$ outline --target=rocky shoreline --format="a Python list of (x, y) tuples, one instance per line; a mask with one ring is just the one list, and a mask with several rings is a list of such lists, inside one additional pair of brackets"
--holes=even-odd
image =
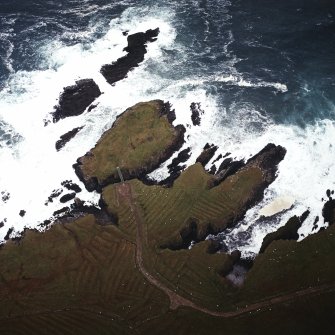
[[(295, 307), (296, 296), (286, 292), (298, 291), (301, 296), (313, 293), (310, 285), (316, 285), (318, 292), (323, 292), (323, 285), (335, 279), (335, 275), (328, 265), (324, 267), (321, 256), (333, 261), (331, 250), (335, 244), (331, 238), (334, 226), (309, 237), (299, 243), (297, 231), (308, 215), (308, 211), (300, 217), (293, 217), (282, 227), (265, 237), (259, 254), (254, 261), (242, 259), (240, 251), (225, 252), (216, 240), (205, 241), (209, 234), (217, 234), (234, 225), (243, 218), (247, 210), (260, 202), (267, 187), (276, 179), (280, 162), (285, 158), (286, 148), (269, 143), (258, 153), (246, 161), (234, 161), (217, 152), (218, 146), (207, 144), (194, 165), (185, 166), (191, 155), (191, 148), (183, 149), (185, 128), (181, 126), (173, 126), (175, 115), (169, 104), (159, 100), (140, 103), (126, 110), (103, 135), (94, 147), (74, 165), (75, 171), (88, 190), (100, 192), (99, 208), (87, 205), (80, 198), (81, 187), (69, 179), (61, 183), (62, 188), (54, 190), (45, 204), (58, 200), (69, 205), (55, 212), (56, 219), (45, 221), (40, 227), (48, 228), (44, 234), (26, 228), (21, 237), (11, 238), (12, 228), (5, 237), (7, 242), (1, 248), (0, 264), (4, 281), (0, 285), (0, 295), (10, 301), (17, 299), (20, 303), (19, 307), (14, 304), (10, 309), (3, 307), (0, 313), (4, 318), (0, 329), (6, 322), (12, 326), (12, 315), (25, 319), (28, 312), (48, 315), (49, 306), (58, 311), (76, 309), (90, 305), (93, 311), (92, 326), (100, 325), (101, 319), (94, 318), (95, 313), (118, 313), (129, 322), (133, 322), (132, 317), (117, 308), (119, 304), (133, 305), (136, 312), (136, 322), (143, 323), (156, 318), (148, 307), (156, 305), (164, 310), (158, 315), (175, 315), (177, 307), (188, 306), (187, 315), (213, 317), (223, 322), (228, 315), (243, 314), (242, 302), (255, 307), (273, 303), (273, 295), (284, 301), (289, 297)], [(150, 182), (146, 176), (178, 152), (168, 167), (170, 177), (161, 183)], [(328, 224), (333, 226), (335, 209), (332, 191), (328, 190), (323, 215)], [(80, 131), (79, 127), (61, 137), (63, 145)], [(223, 159), (218, 169), (205, 170), (207, 164)], [(125, 181), (121, 182), (117, 169), (119, 165)], [(309, 256), (316, 247), (316, 256)], [(61, 314), (52, 312), (56, 319)], [(316, 278), (309, 271), (316, 271)]]
[[(248, 211), (263, 199), (265, 190), (276, 180), (280, 162), (285, 159), (286, 148), (270, 143), (248, 160), (234, 160), (229, 153), (223, 155), (216, 144), (206, 144), (194, 164), (187, 164), (192, 155), (192, 148), (184, 146), (186, 129), (183, 125), (173, 125), (176, 115), (170, 104), (159, 99), (138, 103), (123, 112), (90, 150), (73, 165), (76, 174), (87, 190), (99, 192), (99, 206), (89, 205), (79, 198), (83, 188), (71, 180), (64, 180), (45, 201), (45, 207), (56, 201), (65, 206), (53, 212), (53, 217), (40, 224), (43, 234), (36, 230), (24, 229), (22, 236), (14, 236), (14, 227), (8, 230), (1, 248), (0, 313), (0, 334), (5, 328), (21, 327), (34, 333), (53, 333), (57, 327), (65, 334), (75, 326), (83, 324), (88, 327), (87, 334), (131, 334), (135, 328), (137, 334), (148, 334), (158, 322), (167, 325), (164, 330), (175, 327), (174, 333), (181, 333), (187, 318), (197, 331), (201, 326), (204, 334), (220, 331), (231, 333), (231, 324), (245, 335), (251, 330), (240, 322), (240, 318), (257, 317), (251, 321), (265, 325), (269, 318), (262, 319), (263, 312), (282, 317), (282, 310), (294, 312), (301, 309), (300, 298), (307, 296), (321, 306), (334, 295), (335, 272), (330, 265), (334, 262), (335, 201), (333, 197), (334, 191), (328, 190), (321, 216), (330, 228), (321, 230), (298, 243), (298, 231), (309, 215), (308, 211), (287, 221), (285, 225), (265, 236), (259, 253), (254, 260), (243, 259), (239, 250), (228, 251), (212, 236), (230, 229), (243, 219)], [(147, 51), (147, 44), (155, 41), (160, 33), (158, 28), (127, 36), (126, 54), (113, 63), (102, 66), (101, 73), (109, 84), (114, 85), (142, 62)], [(54, 122), (90, 111), (98, 105), (94, 102), (102, 93), (93, 79), (83, 79), (64, 89), (52, 115)], [(55, 145), (58, 152), (85, 126), (78, 126), (62, 135)], [(192, 103), (190, 109), (193, 126), (199, 126), (204, 112), (199, 103)], [(158, 182), (150, 179), (147, 175), (158, 168), (166, 163), (168, 177)], [(6, 202), (10, 197), (9, 192), (1, 191), (1, 201)], [(27, 209), (20, 209), (19, 215), (24, 218)], [(317, 229), (320, 218), (316, 218), (313, 230)], [(327, 306), (333, 306), (333, 298)], [(102, 325), (103, 332), (96, 331)]]

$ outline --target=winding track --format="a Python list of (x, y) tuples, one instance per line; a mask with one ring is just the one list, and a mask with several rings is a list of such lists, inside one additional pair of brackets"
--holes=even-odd
[(209, 315), (218, 317), (229, 318), (271, 307), (271, 306), (293, 300), (304, 296), (328, 292), (335, 291), (335, 287), (334, 283), (330, 284), (327, 284), (296, 291), (288, 294), (285, 294), (243, 307), (234, 311), (223, 312), (210, 310), (202, 307), (187, 299), (181, 296), (167, 287), (145, 269), (143, 258), (143, 242), (144, 238), (143, 227), (143, 221), (136, 203), (130, 183), (123, 183), (116, 186), (118, 195), (127, 201), (134, 215), (137, 227), (136, 234), (136, 265), (144, 277), (153, 285), (165, 293), (170, 298), (170, 307), (173, 311), (179, 307), (189, 307)]

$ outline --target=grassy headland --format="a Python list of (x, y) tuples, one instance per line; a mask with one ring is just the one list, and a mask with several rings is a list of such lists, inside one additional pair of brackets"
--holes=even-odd
[[(113, 219), (100, 224), (95, 215), (87, 215), (74, 219), (59, 220), (45, 233), (27, 230), (21, 240), (7, 242), (0, 251), (0, 334), (22, 334), (207, 334), (216, 331), (232, 334), (314, 334), (321, 322), (330, 321), (334, 314), (335, 271), (331, 265), (335, 260), (335, 237), (334, 225), (327, 230), (306, 238), (303, 242), (276, 240), (268, 245), (264, 253), (258, 256), (242, 288), (234, 287), (225, 277), (238, 258), (237, 254), (216, 253), (217, 247), (212, 241), (203, 241), (209, 233), (217, 233), (237, 222), (249, 207), (260, 201), (265, 188), (275, 179), (277, 165), (286, 153), (282, 147), (269, 145), (231, 176), (218, 181), (215, 176), (208, 174), (199, 162), (183, 172), (170, 188), (155, 185), (149, 186), (136, 178), (166, 159), (183, 137), (183, 131), (172, 126), (170, 112), (164, 112), (164, 105), (160, 100), (139, 104), (127, 110), (103, 136), (90, 153), (79, 159), (78, 169), (84, 182), (101, 190), (102, 203)], [(127, 181), (121, 185), (116, 169), (119, 165)], [(200, 242), (189, 250), (190, 241)], [(320, 334), (328, 325), (323, 325)]]
[(106, 131), (93, 149), (84, 156), (78, 159), (78, 163), (75, 167), (77, 173), (89, 190), (98, 189), (111, 183), (120, 181), (117, 171), (117, 167), (121, 168), (124, 178), (129, 179), (142, 176), (150, 172), (156, 168), (171, 155), (174, 151), (179, 149), (184, 141), (184, 128), (181, 126), (173, 127), (174, 113), (170, 110), (168, 105), (159, 100), (156, 100), (145, 103), (140, 103), (128, 109), (120, 116), (116, 120), (111, 129)]

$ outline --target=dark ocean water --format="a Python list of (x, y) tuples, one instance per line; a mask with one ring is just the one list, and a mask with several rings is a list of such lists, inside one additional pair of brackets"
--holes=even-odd
[(334, 118), (335, 85), (334, 81), (335, 69), (334, 63), (335, 47), (335, 2), (330, 0), (257, 1), (253, 0), (225, 1), (123, 1), (112, 2), (106, 0), (70, 1), (36, 1), (0, 0), (0, 87), (4, 86), (11, 73), (21, 70), (29, 71), (48, 68), (48, 61), (40, 54), (45, 44), (54, 39), (60, 40), (66, 45), (72, 45), (76, 43), (89, 43), (102, 36), (107, 31), (110, 20), (121, 15), (124, 10), (130, 7), (141, 8), (151, 6), (169, 8), (175, 13), (174, 25), (177, 30), (177, 41), (185, 47), (187, 52), (187, 62), (182, 62), (169, 74), (174, 80), (189, 74), (211, 77), (219, 74), (230, 74), (230, 70), (226, 63), (235, 58), (236, 62), (235, 68), (244, 79), (253, 82), (284, 82), (290, 92), (286, 94), (276, 94), (271, 87), (244, 88), (218, 84), (209, 80), (210, 88), (224, 99), (224, 103), (229, 109), (233, 102), (251, 103), (272, 117), (276, 122), (304, 124), (322, 118)]
[[(114, 89), (132, 97), (128, 102), (160, 96), (172, 102), (182, 123), (188, 103), (198, 98), (208, 115), (199, 131), (190, 130), (191, 138), (189, 143), (197, 154), (206, 141), (216, 142), (224, 152), (235, 150), (236, 157), (248, 157), (270, 141), (286, 146), (289, 152), (281, 171), (282, 175), (265, 197), (268, 202), (277, 197), (293, 197), (299, 210), (308, 207), (318, 213), (321, 205), (317, 203), (326, 189), (334, 185), (332, 178), (334, 154), (331, 148), (335, 116), (335, 2), (330, 0), (300, 0), (284, 1), (266, 0), (138, 1), (76, 0), (66, 1), (0, 0), (0, 141), (0, 157), (14, 160), (7, 166), (2, 164), (3, 182), (7, 191), (18, 189), (16, 180), (11, 181), (11, 170), (22, 158), (31, 155), (36, 134), (43, 138), (42, 121), (51, 110), (61, 88), (79, 77), (91, 74), (84, 64), (74, 72), (74, 64), (87, 61), (98, 76), (99, 66), (110, 61), (113, 54), (119, 55), (126, 41), (121, 39), (121, 31), (161, 27), (161, 32), (157, 46), (151, 48), (146, 61), (129, 80)], [(117, 113), (127, 106), (127, 101), (118, 102), (111, 106), (102, 103), (96, 118), (84, 120), (99, 130), (87, 142), (87, 150), (107, 124), (102, 116), (111, 110)], [(12, 217), (12, 225), (17, 225), (13, 211), (17, 209), (13, 199), (11, 206), (4, 204), (3, 210), (7, 217)], [(69, 125), (52, 127), (55, 139)], [(68, 157), (56, 157), (65, 164), (78, 152), (74, 148)], [(310, 184), (310, 195), (306, 195), (305, 184)], [(51, 90), (41, 92), (42, 88), (49, 85)], [(66, 172), (58, 174), (60, 179), (65, 177)], [(32, 224), (33, 216), (24, 224)], [(121, 95), (111, 90), (115, 97)], [(36, 163), (30, 170), (36, 171)], [(292, 182), (300, 178), (302, 183)], [(255, 213), (249, 215), (251, 222)], [(21, 117), (30, 121), (19, 121)]]

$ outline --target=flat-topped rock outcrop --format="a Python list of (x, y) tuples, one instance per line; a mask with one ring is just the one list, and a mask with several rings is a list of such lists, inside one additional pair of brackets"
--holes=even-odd
[(93, 79), (83, 79), (76, 81), (75, 85), (65, 87), (63, 91), (60, 96), (58, 105), (55, 106), (55, 110), (53, 113), (53, 122), (56, 122), (67, 117), (77, 116), (83, 113), (86, 109), (95, 99), (101, 95), (100, 89)]
[(184, 142), (184, 134), (185, 130), (183, 126), (178, 126), (174, 127), (172, 123), (175, 118), (174, 111), (170, 110), (169, 104), (159, 100), (155, 100), (149, 102), (139, 103), (128, 109), (121, 115), (116, 120), (111, 128), (103, 134), (101, 138), (93, 149), (77, 160), (77, 164), (74, 165), (76, 173), (83, 182), (89, 191), (96, 190), (100, 191), (106, 185), (121, 181), (117, 169), (119, 166), (125, 180), (143, 177), (155, 169), (168, 158), (177, 150), (179, 150)]
[(144, 56), (147, 52), (146, 46), (148, 42), (152, 42), (155, 41), (159, 33), (159, 28), (154, 29), (150, 29), (145, 32), (140, 32), (127, 36), (128, 46), (124, 49), (128, 54), (120, 58), (115, 62), (108, 64), (103, 65), (100, 72), (105, 78), (108, 83), (112, 85), (126, 77), (129, 71), (130, 71), (139, 65), (144, 60)]

